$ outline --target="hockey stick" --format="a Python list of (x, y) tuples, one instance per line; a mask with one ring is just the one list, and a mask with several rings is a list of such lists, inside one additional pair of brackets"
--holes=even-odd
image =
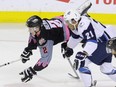
[(81, 15), (82, 15), (86, 13), (87, 16), (89, 16), (87, 13), (87, 12), (92, 5), (93, 4), (89, 1), (91, 0), (87, 0), (81, 4), (76, 10), (78, 10)]
[(66, 57), (70, 65), (74, 72), (76, 76), (71, 75), (73, 74), (67, 73), (72, 77), (78, 79), (79, 79), (79, 77), (75, 69), (74, 68), (72, 63), (71, 62), (70, 58), (68, 57)]
[(0, 66), (1, 67), (11, 64), (17, 62), (21, 60), (21, 58), (16, 60), (15, 60), (5, 63), (1, 65)]

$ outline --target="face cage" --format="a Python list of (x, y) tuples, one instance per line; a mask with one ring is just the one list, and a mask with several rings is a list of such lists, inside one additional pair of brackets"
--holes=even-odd
[(65, 23), (69, 25), (73, 25), (74, 27), (75, 28), (70, 30), (76, 30), (77, 29), (76, 25), (79, 23), (75, 20), (74, 19), (70, 20), (66, 20)]
[(30, 26), (29, 31), (33, 37), (37, 34), (36, 33), (40, 31), (39, 27), (31, 27)]

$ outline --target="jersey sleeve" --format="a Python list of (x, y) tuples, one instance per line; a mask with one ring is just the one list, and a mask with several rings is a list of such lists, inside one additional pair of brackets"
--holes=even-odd
[(28, 46), (25, 48), (28, 50), (32, 50), (37, 49), (37, 42), (35, 38), (30, 35), (29, 38), (28, 42)]
[(35, 65), (34, 68), (36, 71), (39, 71), (47, 67), (51, 60), (52, 56), (53, 45), (54, 43), (52, 40), (48, 40), (46, 44), (42, 46), (39, 46), (40, 53), (41, 57)]
[(71, 35), (67, 43), (67, 46), (70, 48), (75, 48), (79, 42), (80, 43), (82, 41), (82, 37), (81, 39), (79, 35), (75, 35), (74, 33), (71, 33)]
[(91, 56), (93, 52), (97, 49), (98, 44), (95, 42), (95, 43), (91, 41), (88, 41), (83, 49), (83, 51), (87, 52), (89, 56)]
[(81, 40), (79, 37), (79, 39), (75, 39), (71, 37), (70, 37), (68, 42), (67, 45), (69, 48), (75, 48), (77, 45)]

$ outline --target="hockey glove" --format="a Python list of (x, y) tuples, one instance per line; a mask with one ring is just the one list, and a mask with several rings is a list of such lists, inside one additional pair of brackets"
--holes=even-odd
[(64, 59), (66, 57), (71, 57), (69, 56), (73, 55), (73, 49), (68, 47), (67, 46), (65, 53), (63, 55)]
[(78, 52), (76, 55), (76, 57), (77, 59), (82, 61), (85, 60), (86, 56), (87, 58), (87, 52), (83, 51), (85, 52)]
[(68, 42), (65, 42), (61, 44), (61, 53), (65, 52), (66, 51), (67, 43)]
[(30, 51), (25, 48), (22, 54), (21, 55), (22, 62), (25, 63), (31, 58), (28, 58), (32, 55), (32, 51)]
[(19, 73), (19, 75), (23, 75), (23, 78), (22, 76), (21, 81), (26, 83), (27, 82), (29, 81), (34, 77), (32, 76), (37, 74), (35, 70), (31, 67), (29, 67), (29, 68), (24, 70), (23, 72)]
[(76, 70), (80, 68), (80, 67), (84, 67), (85, 65), (85, 60), (81, 61), (80, 62), (77, 58), (76, 60), (75, 58), (73, 66)]

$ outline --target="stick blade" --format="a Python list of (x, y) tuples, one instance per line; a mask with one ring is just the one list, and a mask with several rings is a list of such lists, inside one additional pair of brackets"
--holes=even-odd
[(70, 73), (68, 73), (68, 75), (76, 79), (80, 79), (79, 76), (75, 76)]

